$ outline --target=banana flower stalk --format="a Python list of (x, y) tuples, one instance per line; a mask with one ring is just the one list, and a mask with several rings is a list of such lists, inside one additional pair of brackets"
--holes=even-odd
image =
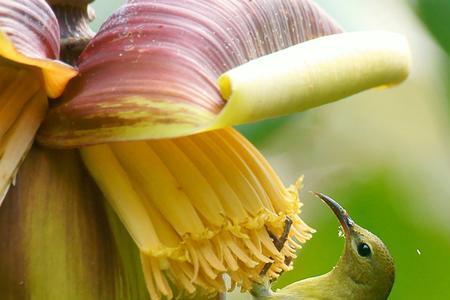
[[(83, 25), (91, 16), (86, 8), (89, 1), (49, 0), (60, 22), (44, 0), (20, 1), (0, 0), (0, 194), (6, 194), (5, 203), (0, 209), (1, 264), (13, 271), (12, 260), (3, 259), (4, 254), (22, 258), (19, 269), (2, 279), (0, 285), (10, 295), (31, 295), (38, 298), (53, 299), (56, 294), (63, 295), (66, 287), (82, 286), (66, 295), (78, 299), (171, 299), (177, 295), (192, 295), (200, 292), (210, 295), (225, 292), (224, 273), (245, 291), (266, 277), (273, 280), (290, 268), (297, 249), (311, 237), (313, 230), (301, 220), (298, 193), (302, 180), (287, 188), (259, 151), (231, 126), (300, 111), (334, 101), (369, 88), (395, 84), (405, 79), (409, 68), (408, 48), (404, 39), (397, 34), (382, 32), (344, 33), (327, 14), (309, 0), (211, 1), (139, 0), (129, 1), (109, 18), (91, 40), (87, 29), (86, 48), (77, 56), (77, 31), (66, 23), (77, 19)], [(287, 220), (291, 221), (285, 245), (275, 247), (274, 238), (285, 233)], [(63, 55), (66, 61), (76, 61), (75, 68), (59, 61), (60, 33), (64, 42)], [(36, 279), (41, 274), (65, 284), (52, 291), (51, 283)], [(36, 141), (22, 168), (18, 170), (40, 126)], [(149, 296), (141, 295), (144, 282)], [(17, 174), (16, 185), (7, 191)], [(114, 212), (102, 203), (104, 197)]]

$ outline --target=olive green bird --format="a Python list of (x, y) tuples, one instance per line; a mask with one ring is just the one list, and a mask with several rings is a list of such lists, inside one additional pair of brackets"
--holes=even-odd
[(335, 267), (329, 272), (323, 275), (299, 281), (275, 292), (271, 290), (270, 283), (255, 286), (251, 292), (255, 299), (260, 300), (363, 300), (383, 300), (388, 298), (395, 279), (395, 269), (393, 259), (384, 243), (376, 236), (367, 230), (354, 223), (345, 210), (335, 201), (329, 197), (320, 193), (313, 193), (324, 201), (333, 211), (338, 218), (345, 236), (345, 245), (343, 253)]

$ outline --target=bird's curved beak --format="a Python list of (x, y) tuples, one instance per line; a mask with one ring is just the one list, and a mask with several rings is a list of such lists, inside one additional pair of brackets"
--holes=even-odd
[(352, 233), (354, 223), (353, 221), (349, 216), (345, 209), (334, 200), (330, 197), (321, 193), (316, 192), (312, 192), (313, 194), (319, 198), (329, 206), (337, 217), (341, 225), (344, 232), (346, 238), (350, 237), (351, 231)]

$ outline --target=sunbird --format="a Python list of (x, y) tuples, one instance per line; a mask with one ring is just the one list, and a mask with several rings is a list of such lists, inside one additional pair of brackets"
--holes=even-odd
[(323, 275), (302, 280), (294, 283), (274, 292), (270, 289), (270, 283), (255, 285), (251, 292), (255, 300), (362, 300), (383, 300), (388, 298), (395, 279), (395, 268), (393, 259), (384, 243), (375, 235), (355, 223), (349, 216), (345, 209), (330, 197), (320, 193), (312, 193), (324, 201), (332, 210), (340, 222), (345, 238), (344, 250), (336, 266), (329, 272)]

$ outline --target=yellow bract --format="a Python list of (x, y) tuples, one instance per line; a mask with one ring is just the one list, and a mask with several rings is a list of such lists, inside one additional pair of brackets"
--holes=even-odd
[[(170, 284), (191, 293), (201, 288), (212, 293), (225, 290), (222, 274), (228, 273), (234, 282), (242, 285), (244, 289), (250, 289), (253, 283), (261, 281), (260, 272), (265, 264), (273, 263), (267, 274), (271, 279), (277, 277), (280, 271), (290, 269), (285, 263), (285, 257), (295, 257), (295, 250), (311, 236), (312, 230), (299, 218), (300, 206), (297, 194), (297, 186), (286, 189), (270, 166), (254, 147), (233, 129), (224, 129), (175, 139), (116, 143), (82, 148), (81, 153), (87, 167), (135, 240), (141, 251), (143, 268), (152, 300), (164, 296), (170, 299), (173, 295)], [(277, 250), (269, 234), (282, 235), (287, 217), (294, 222), (283, 250)]]

